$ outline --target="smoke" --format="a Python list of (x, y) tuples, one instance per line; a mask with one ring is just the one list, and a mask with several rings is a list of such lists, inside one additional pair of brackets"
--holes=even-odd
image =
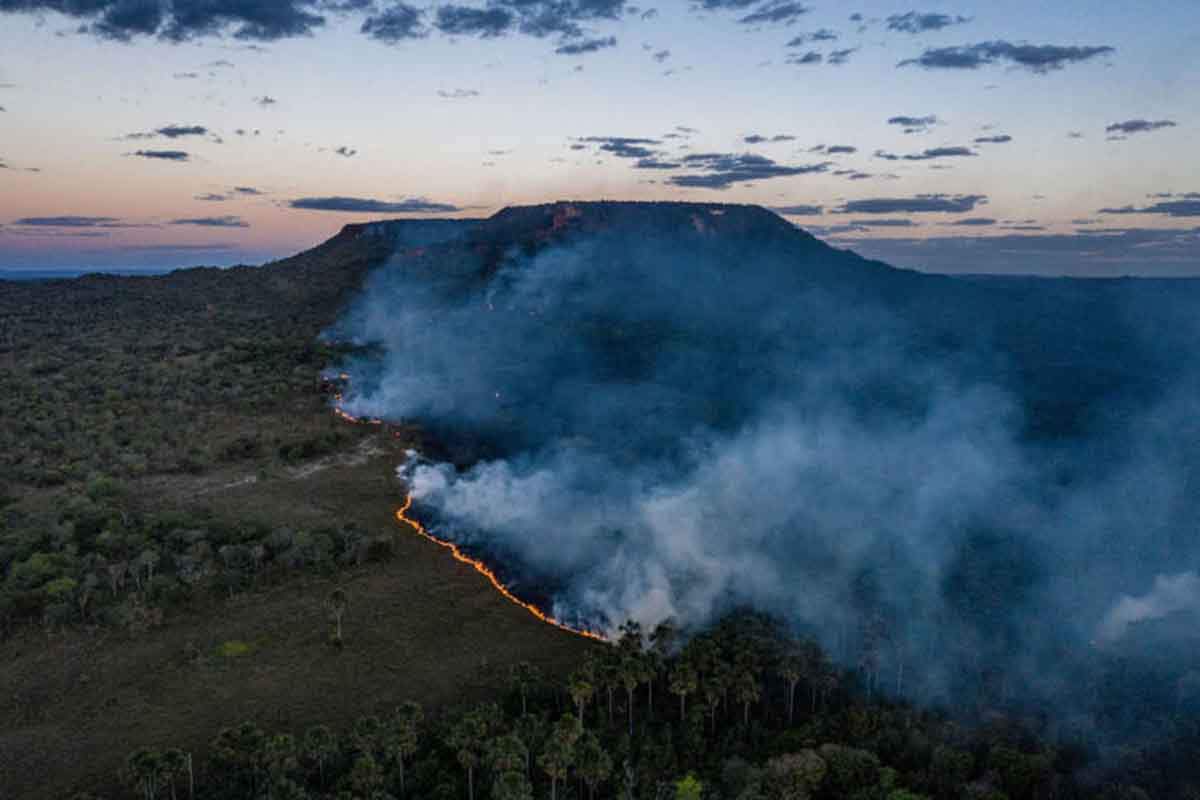
[(1142, 596), (1136, 597), (1125, 595), (1118, 601), (1101, 622), (1097, 634), (1103, 642), (1115, 642), (1126, 634), (1131, 625), (1149, 620), (1158, 620), (1173, 614), (1186, 611), (1200, 611), (1200, 577), (1193, 571), (1171, 576), (1161, 575), (1155, 578), (1152, 590)]
[(873, 681), (905, 667), (905, 691), (925, 700), (994, 694), (1025, 702), (1072, 703), (1096, 668), (1095, 638), (1117, 644), (1130, 624), (1198, 606), (1196, 573), (1160, 578), (1149, 596), (1126, 597), (1200, 555), (1193, 533), (1197, 444), (1191, 364), (1179, 359), (1195, 329), (1196, 292), (1154, 285), (975, 282), (905, 273), (827, 247), (803, 234), (733, 210), (676, 227), (588, 230), (536, 248), (514, 245), (489, 262), (477, 238), (500, 235), (487, 228), (416, 258), (399, 257), (375, 275), (333, 335), (375, 345), (377, 354), (345, 365), (354, 378), (346, 409), (353, 414), (419, 422), (445, 443), (453, 459), (416, 458), (400, 470), (426, 523), (439, 535), (498, 562), (515, 592), (550, 602), (558, 617), (612, 629), (629, 616), (651, 626), (669, 616), (698, 629), (732, 608), (747, 605), (782, 616)]

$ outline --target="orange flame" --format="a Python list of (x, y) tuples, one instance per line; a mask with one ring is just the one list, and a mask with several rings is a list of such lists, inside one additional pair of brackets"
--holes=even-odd
[(519, 598), (501, 582), (495, 572), (482, 561), (466, 554), (454, 543), (440, 538), (429, 532), (420, 521), (408, 516), (408, 512), (412, 505), (412, 497), (410, 493), (395, 514), (397, 521), (410, 527), (421, 536), (449, 550), (454, 559), (470, 566), (477, 572), (484, 576), (501, 595), (545, 623), (577, 635), (599, 641), (608, 641), (603, 635), (591, 630), (573, 627), (555, 618), (535, 605)]
[[(599, 641), (607, 641), (606, 637), (595, 631), (571, 626), (555, 618), (532, 603), (523, 600), (518, 597), (502, 583), (494, 571), (481, 560), (467, 556), (455, 543), (438, 538), (431, 533), (417, 520), (406, 515), (412, 505), (412, 497), (409, 493), (402, 506), (394, 513), (397, 521), (411, 528), (422, 537), (449, 550), (454, 559), (469, 566), (488, 579), (492, 586), (506, 599), (525, 610), (541, 621), (560, 629), (580, 636)], [(333, 410), (336, 416), (350, 423), (382, 425), (383, 421), (375, 418), (361, 418), (350, 414), (341, 407), (342, 395), (339, 391), (334, 396)]]

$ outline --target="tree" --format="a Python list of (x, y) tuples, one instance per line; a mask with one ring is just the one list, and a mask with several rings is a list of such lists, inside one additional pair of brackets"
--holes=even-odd
[(795, 691), (804, 673), (803, 661), (797, 653), (793, 652), (785, 655), (780, 661), (778, 669), (779, 674), (787, 684), (788, 688), (787, 709), (787, 724), (791, 727), (794, 717), (794, 709)]
[(326, 603), (329, 613), (335, 624), (335, 631), (334, 640), (339, 646), (342, 642), (342, 621), (348, 605), (348, 598), (344, 588), (338, 587), (333, 590), (329, 595)]
[(527, 714), (527, 696), (528, 690), (539, 682), (541, 678), (540, 671), (528, 661), (522, 661), (510, 667), (509, 676), (509, 684), (520, 693), (521, 701), (521, 714)]
[(748, 726), (750, 706), (759, 700), (761, 692), (761, 686), (753, 670), (749, 668), (743, 668), (738, 674), (734, 684), (735, 694), (738, 700), (743, 706), (743, 724)]
[(337, 754), (339, 749), (336, 737), (326, 726), (319, 725), (308, 729), (304, 737), (301, 748), (303, 756), (317, 765), (319, 782), (319, 788), (324, 790), (326, 782), (325, 769), (326, 764)]
[(533, 796), (532, 787), (526, 775), (520, 771), (506, 771), (497, 775), (492, 787), (491, 800), (532, 800)]
[(669, 690), (680, 698), (680, 720), (686, 719), (686, 697), (696, 691), (698, 684), (698, 676), (695, 669), (690, 662), (681, 659), (675, 665), (671, 671), (669, 678)]
[(551, 780), (551, 800), (557, 800), (557, 786), (559, 781), (565, 780), (575, 760), (575, 745), (581, 734), (582, 730), (577, 719), (569, 715), (564, 715), (555, 726), (544, 746), (538, 761), (539, 765)]
[(467, 772), (468, 786), (468, 800), (474, 800), (474, 781), (475, 771), (483, 757), (485, 747), (499, 713), (498, 709), (485, 705), (469, 711), (461, 716), (451, 729), (447, 743), (454, 752), (460, 765)]
[(125, 772), (127, 780), (141, 793), (143, 800), (156, 800), (166, 775), (165, 765), (162, 754), (155, 750), (148, 748), (141, 748), (130, 755), (127, 759)]
[(583, 723), (584, 708), (596, 690), (586, 671), (578, 669), (571, 673), (568, 679), (568, 690), (576, 706), (579, 719), (581, 724)]
[(620, 680), (626, 691), (628, 706), (628, 713), (629, 735), (633, 736), (634, 702), (634, 694), (636, 689), (647, 677), (646, 663), (640, 650), (625, 649), (620, 663), (619, 674)]
[(613, 765), (612, 760), (595, 734), (589, 732), (583, 735), (576, 746), (576, 753), (577, 771), (589, 788), (589, 800), (594, 800), (596, 788), (607, 779), (611, 773)]
[(807, 800), (815, 794), (825, 777), (827, 769), (825, 762), (815, 751), (808, 749), (796, 753), (782, 755), (771, 759), (767, 762), (764, 774), (764, 786), (766, 797), (770, 800)]
[(489, 759), (491, 768), (494, 773), (518, 772), (523, 771), (527, 763), (527, 749), (523, 741), (515, 734), (510, 733), (493, 740), (489, 747)]
[(405, 761), (412, 757), (418, 749), (420, 727), (424, 717), (422, 707), (417, 702), (409, 701), (402, 704), (396, 711), (389, 722), (389, 745), (390, 755), (398, 767), (401, 797), (405, 792)]
[(703, 793), (703, 783), (697, 779), (694, 773), (688, 773), (685, 777), (679, 780), (675, 784), (675, 800), (701, 800)]

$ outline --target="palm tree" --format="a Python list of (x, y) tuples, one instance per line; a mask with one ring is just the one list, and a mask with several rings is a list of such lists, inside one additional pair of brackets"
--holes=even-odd
[(327, 599), (327, 607), (331, 616), (335, 623), (335, 636), (334, 641), (340, 645), (342, 641), (342, 621), (348, 605), (348, 599), (347, 594), (343, 588), (339, 587), (333, 590), (329, 595)]
[(588, 732), (581, 738), (576, 747), (576, 760), (578, 764), (577, 771), (589, 788), (589, 800), (594, 800), (596, 787), (608, 778), (612, 770), (612, 759), (604, 749), (599, 740), (593, 733)]
[(474, 800), (474, 778), (475, 770), (482, 758), (484, 748), (494, 724), (494, 718), (499, 712), (493, 713), (493, 709), (487, 706), (482, 706), (465, 713), (452, 727), (447, 742), (456, 755), (457, 760), (467, 774), (468, 784), (468, 800)]
[(520, 737), (511, 733), (493, 740), (489, 748), (489, 758), (492, 771), (497, 774), (523, 771), (527, 762), (527, 749)]
[(743, 704), (743, 724), (748, 726), (750, 705), (758, 701), (761, 691), (761, 686), (754, 671), (750, 669), (743, 669), (738, 674), (734, 683), (734, 689), (736, 697)]
[(159, 752), (148, 748), (141, 748), (130, 755), (127, 760), (126, 771), (127, 778), (141, 793), (143, 800), (156, 800), (165, 775), (163, 757)]
[(582, 726), (584, 707), (595, 692), (595, 688), (590, 678), (584, 670), (576, 670), (568, 677), (568, 690), (576, 706), (580, 722)]
[(325, 725), (319, 725), (308, 729), (302, 743), (302, 751), (304, 756), (317, 764), (320, 787), (323, 791), (325, 787), (325, 764), (338, 753), (339, 749), (336, 737)]
[(540, 680), (540, 671), (528, 661), (522, 661), (510, 667), (509, 679), (510, 685), (520, 693), (522, 714), (527, 714), (527, 694), (530, 687), (537, 684)]
[(560, 780), (565, 780), (575, 759), (575, 745), (582, 731), (577, 719), (569, 715), (566, 715), (559, 720), (545, 744), (543, 751), (538, 760), (539, 765), (551, 780), (551, 800), (557, 800), (557, 785)]
[(415, 754), (419, 745), (419, 731), (423, 718), (423, 710), (417, 702), (407, 701), (398, 708), (389, 722), (389, 749), (399, 771), (401, 797), (405, 794), (405, 761)]
[(629, 734), (633, 736), (634, 698), (634, 694), (637, 687), (645, 679), (645, 662), (641, 657), (641, 653), (631, 651), (626, 653), (621, 662), (620, 669), (620, 680), (627, 693), (629, 730)]
[(491, 795), (492, 800), (533, 800), (532, 788), (528, 779), (523, 772), (514, 771), (500, 773), (493, 783)]
[(788, 686), (787, 716), (788, 726), (792, 725), (794, 717), (794, 704), (796, 688), (804, 673), (803, 663), (799, 655), (794, 651), (784, 656), (779, 664), (778, 669), (779, 674), (786, 682)]
[(679, 696), (680, 704), (680, 720), (686, 719), (686, 696), (696, 691), (698, 684), (698, 676), (695, 669), (690, 662), (681, 659), (676, 664), (669, 675), (669, 687), (671, 692)]

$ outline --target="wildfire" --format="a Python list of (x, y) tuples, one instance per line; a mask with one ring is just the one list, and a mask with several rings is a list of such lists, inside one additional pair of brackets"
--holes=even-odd
[[(412, 494), (405, 497), (403, 505), (394, 513), (397, 521), (412, 528), (416, 533), (428, 540), (449, 550), (454, 559), (469, 566), (488, 579), (492, 586), (505, 598), (543, 622), (565, 631), (597, 641), (608, 641), (603, 635), (591, 630), (573, 627), (555, 618), (532, 603), (525, 601), (518, 597), (502, 583), (494, 571), (482, 561), (467, 555), (454, 543), (439, 538), (428, 531), (421, 522), (407, 515), (412, 505)], [(380, 425), (384, 422), (380, 419), (356, 417), (345, 411), (341, 405), (343, 397), (340, 391), (334, 394), (333, 413), (344, 421), (354, 424), (369, 424)], [(338, 377), (344, 382), (350, 377), (344, 373)]]
[(466, 554), (454, 543), (440, 538), (429, 532), (420, 521), (407, 515), (412, 505), (412, 496), (408, 494), (403, 504), (395, 513), (397, 521), (410, 527), (421, 536), (449, 550), (454, 559), (471, 567), (486, 578), (501, 595), (545, 623), (574, 634), (599, 641), (607, 641), (604, 636), (594, 631), (573, 627), (555, 618), (533, 604), (519, 598), (502, 583), (494, 571), (482, 561)]

